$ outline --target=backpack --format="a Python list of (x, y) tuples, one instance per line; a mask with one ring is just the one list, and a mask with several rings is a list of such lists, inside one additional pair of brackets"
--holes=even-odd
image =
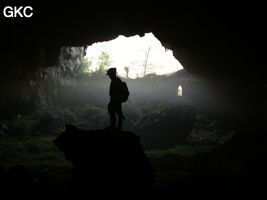
[(129, 92), (126, 82), (121, 81), (121, 102), (126, 102), (127, 101), (129, 96)]

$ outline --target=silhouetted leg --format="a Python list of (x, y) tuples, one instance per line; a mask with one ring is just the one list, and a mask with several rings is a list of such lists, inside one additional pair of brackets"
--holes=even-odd
[(119, 117), (118, 120), (118, 124), (117, 129), (120, 130), (122, 129), (123, 118)]
[(116, 106), (116, 112), (118, 116), (118, 122), (117, 129), (121, 130), (122, 129), (123, 119), (125, 119), (125, 118), (122, 112), (122, 104), (121, 103), (117, 103)]
[(108, 110), (110, 117), (110, 128), (115, 128), (116, 124), (116, 118), (115, 107), (114, 103), (110, 102), (108, 105)]

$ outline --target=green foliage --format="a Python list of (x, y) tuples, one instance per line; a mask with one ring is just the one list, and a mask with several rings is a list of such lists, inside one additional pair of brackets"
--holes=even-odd
[(141, 126), (141, 122), (147, 121), (149, 118), (149, 121), (153, 121), (157, 120), (157, 119), (159, 116), (160, 115), (165, 111), (168, 109), (165, 107), (160, 107), (162, 108), (158, 108), (151, 111), (140, 116), (140, 117), (136, 122), (134, 125), (134, 127), (139, 127)]
[(229, 140), (234, 134), (235, 133), (231, 130), (224, 130), (220, 125), (220, 120), (210, 119), (205, 115), (197, 115), (196, 120), (197, 118), (197, 120), (189, 136), (188, 137), (188, 141), (195, 143), (211, 144), (216, 143), (221, 144)]
[(81, 69), (83, 73), (89, 73), (90, 72), (90, 68), (92, 63), (92, 61), (87, 59), (84, 59), (81, 63)]
[(99, 59), (98, 63), (99, 67), (99, 70), (98, 71), (102, 73), (105, 73), (107, 68), (111, 65), (111, 62), (109, 54), (105, 52), (102, 52), (98, 59)]
[(51, 116), (64, 116), (70, 123), (76, 120), (76, 116), (74, 112), (69, 108), (52, 105), (48, 105), (48, 106), (36, 109), (30, 116), (32, 118), (41, 120), (43, 117), (48, 115)]
[(73, 112), (76, 114), (77, 118), (77, 120), (73, 123), (77, 126), (83, 128), (92, 129), (99, 128), (103, 127), (103, 124), (106, 124), (108, 119), (108, 117), (107, 110), (103, 108), (88, 104), (81, 106), (77, 106), (73, 108)]
[(60, 152), (52, 142), (55, 137), (43, 137), (29, 138), (5, 137), (4, 139), (0, 139), (0, 161), (1, 165), (7, 169), (17, 165), (24, 165), (29, 169), (37, 173), (45, 174), (47, 181), (52, 184), (56, 185), (68, 181), (71, 175), (72, 166), (70, 162), (66, 160), (63, 152)]
[(108, 116), (107, 109), (88, 104), (84, 105), (79, 105), (71, 108), (69, 107), (63, 107), (59, 106), (51, 105), (34, 110), (31, 114), (27, 115), (18, 115), (15, 119), (11, 120), (7, 120), (1, 121), (0, 125), (7, 127), (5, 131), (1, 130), (1, 135), (14, 136), (18, 137), (19, 136), (23, 137), (25, 136), (29, 137), (33, 136), (48, 135), (56, 135), (64, 131), (66, 124), (70, 123), (76, 125), (80, 128), (90, 129), (101, 128), (108, 122)]
[(61, 165), (67, 166), (69, 165), (65, 159), (63, 153), (58, 151), (55, 145), (52, 144), (53, 137), (48, 137), (26, 138), (22, 139), (13, 137), (8, 137), (3, 140), (0, 140), (0, 163), (4, 163), (8, 166), (17, 165), (21, 165), (19, 164), (30, 166), (42, 166), (46, 165), (51, 167), (55, 162), (55, 164), (61, 162), (60, 166)]
[(6, 120), (1, 123), (6, 125), (4, 126), (7, 126), (7, 129), (8, 135), (13, 136), (23, 136), (30, 135), (35, 127), (38, 125), (39, 121), (28, 116), (23, 116), (19, 115), (13, 120)]
[(171, 155), (186, 156), (190, 156), (205, 152), (207, 152), (215, 148), (217, 146), (215, 145), (177, 145), (173, 148), (165, 149), (158, 149), (154, 150), (146, 151), (146, 154), (151, 158), (159, 158), (163, 157), (167, 155)]
[(139, 106), (129, 99), (129, 101), (125, 104), (123, 106), (123, 112), (124, 112), (126, 116), (127, 114), (127, 119), (130, 119), (132, 125), (136, 123), (134, 122), (139, 119), (142, 116), (143, 112)]
[(146, 79), (150, 79), (154, 80), (158, 78), (158, 75), (155, 73), (150, 73), (148, 74), (147, 74), (142, 78)]
[(197, 163), (195, 160), (199, 154), (210, 151), (216, 147), (216, 145), (177, 145), (173, 148), (165, 149), (158, 149), (144, 152), (149, 158), (155, 170), (156, 176), (157, 176), (156, 183), (174, 180), (183, 176), (190, 175), (196, 173), (195, 168), (198, 168)]

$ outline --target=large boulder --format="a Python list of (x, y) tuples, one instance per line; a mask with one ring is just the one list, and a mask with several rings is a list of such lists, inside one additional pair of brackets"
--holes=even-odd
[(167, 148), (172, 147), (178, 144), (184, 144), (188, 143), (187, 138), (191, 131), (195, 123), (196, 119), (196, 113), (194, 108), (190, 106), (178, 106), (176, 107), (166, 108), (155, 110), (145, 115), (136, 123), (135, 127), (142, 140), (142, 144), (146, 150), (162, 148)]
[(133, 133), (128, 131), (119, 131), (97, 130), (87, 131), (78, 129), (74, 126), (68, 125), (63, 133), (56, 138), (53, 142), (59, 149), (65, 153), (66, 158), (72, 162), (74, 171), (70, 182), (69, 195), (70, 199), (82, 199), (86, 197), (99, 196), (97, 197), (127, 199), (141, 197), (148, 194), (153, 182), (153, 169), (140, 144), (140, 138)]

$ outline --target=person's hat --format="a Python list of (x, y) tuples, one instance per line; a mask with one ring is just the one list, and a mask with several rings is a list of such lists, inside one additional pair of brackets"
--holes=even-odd
[(116, 74), (116, 68), (109, 68), (107, 71), (106, 75), (107, 73), (107, 75), (112, 74)]

